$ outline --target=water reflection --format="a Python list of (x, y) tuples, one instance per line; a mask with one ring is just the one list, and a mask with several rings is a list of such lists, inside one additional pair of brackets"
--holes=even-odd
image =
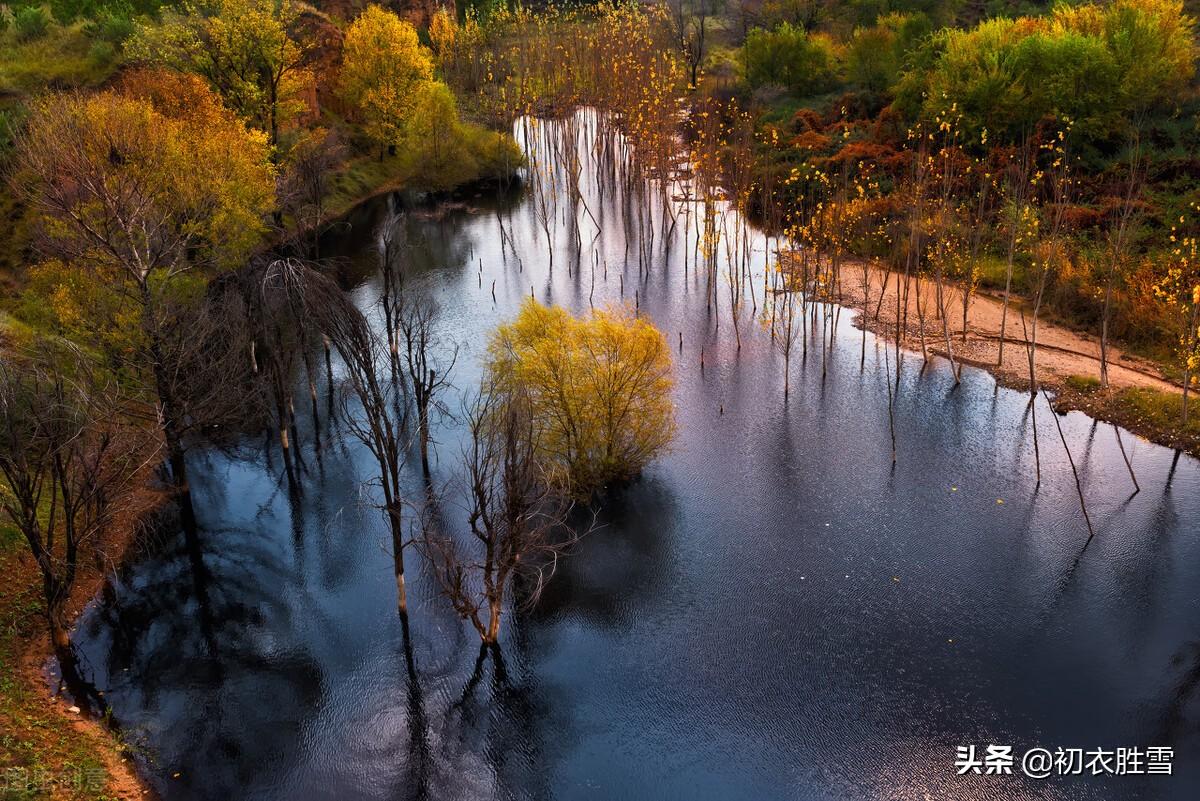
[[(457, 393), (475, 388), (488, 332), (532, 293), (577, 310), (624, 299), (660, 324), (677, 350), (679, 440), (641, 480), (607, 497), (598, 531), (584, 538), (531, 613), (508, 615), (499, 651), (483, 652), (418, 569), (411, 571), (409, 628), (396, 615), (387, 534), (360, 482), (371, 473), (362, 446), (323, 424), (319, 454), (309, 420), (298, 421), (304, 463), (291, 487), (275, 442), (256, 437), (235, 451), (197, 454), (191, 469), (199, 535), (168, 531), (86, 617), (76, 637), (117, 715), (145, 750), (146, 772), (165, 799), (667, 799), (1191, 799), (1200, 765), (1200, 516), (1200, 472), (1195, 461), (1124, 435), (1144, 491), (1134, 496), (1115, 437), (1076, 412), (1060, 420), (1078, 461), (1097, 535), (1088, 545), (1070, 470), (1048, 411), (1038, 410), (1044, 480), (1036, 490), (1027, 398), (968, 368), (958, 388), (947, 366), (906, 353), (895, 406), (899, 461), (892, 465), (886, 393), (895, 355), (870, 336), (861, 369), (861, 335), (842, 313), (826, 365), (818, 349), (792, 361), (791, 397), (783, 399), (782, 358), (748, 308), (740, 315), (740, 351), (734, 341), (726, 282), (716, 284), (717, 303), (695, 261), (695, 210), (674, 229), (658, 202), (629, 237), (626, 211), (649, 198), (600, 183), (585, 169), (584, 191), (592, 213), (550, 230), (557, 258), (551, 275), (546, 236), (528, 197), (472, 198), (468, 206), (402, 215), (416, 271), (405, 286), (439, 302), (442, 346), (462, 348), (453, 379)], [(1071, 778), (1035, 784), (1015, 777), (955, 777), (954, 746), (991, 742), (1023, 748), (1170, 745), (1176, 749), (1176, 777)], [(377, 225), (401, 208), (389, 198), (358, 210), (329, 248), (358, 304), (375, 315)], [(458, 470), (464, 432), (451, 414), (435, 425), (433, 482), (444, 487)], [(762, 271), (771, 244), (754, 235), (752, 285), (763, 308)], [(593, 159), (597, 121), (585, 115), (578, 124), (580, 158)], [(450, 527), (461, 521), (461, 505), (446, 497), (440, 512)], [(408, 488), (414, 498), (425, 492), (416, 461)], [(655, 231), (650, 263), (645, 259), (644, 225)], [(533, 180), (563, 180), (547, 170)]]

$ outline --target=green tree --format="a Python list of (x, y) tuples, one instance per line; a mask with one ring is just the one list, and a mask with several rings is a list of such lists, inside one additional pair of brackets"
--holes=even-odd
[(291, 37), (302, 8), (292, 0), (213, 0), (209, 3), (185, 0), (181, 11), (166, 14), (161, 24), (150, 22), (141, 25), (126, 49), (130, 56), (202, 76), (229, 107), (269, 135), (272, 146), (278, 143), (280, 126), (304, 109), (296, 94), (312, 80), (306, 68), (308, 49)]
[(1182, 0), (1118, 0), (1110, 5), (1059, 6), (1050, 16), (987, 20), (971, 30), (946, 29), (931, 37), (916, 54), (897, 91), (897, 106), (909, 115), (933, 119), (937, 111), (953, 103), (962, 111), (964, 124), (973, 135), (983, 128), (1014, 141), (1044, 117), (1070, 118), (1077, 133), (1090, 140), (1116, 136), (1140, 115), (1152, 109), (1172, 107), (1195, 75), (1195, 50), (1192, 19), (1183, 13)]
[(407, 140), (410, 144), (414, 163), (414, 179), (421, 185), (432, 189), (443, 190), (463, 183), (475, 177), (478, 167), (468, 141), (467, 133), (459, 118), (454, 96), (446, 85), (440, 82), (427, 81), (421, 87), (406, 129)]
[(754, 29), (748, 35), (741, 52), (742, 62), (747, 82), (754, 87), (770, 84), (782, 86), (802, 96), (820, 93), (832, 88), (836, 80), (837, 61), (832, 40), (821, 34), (808, 35), (803, 28), (784, 23), (772, 30)]
[(919, 14), (890, 14), (880, 18), (876, 25), (855, 30), (847, 47), (846, 56), (847, 79), (852, 83), (874, 92), (884, 92), (891, 88), (899, 78), (908, 52), (931, 30), (928, 18)]

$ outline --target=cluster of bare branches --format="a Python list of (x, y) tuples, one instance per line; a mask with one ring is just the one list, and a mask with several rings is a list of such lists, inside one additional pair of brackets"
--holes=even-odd
[(492, 382), (483, 387), (463, 411), (470, 437), (463, 455), (462, 494), (467, 505), (468, 544), (427, 525), (423, 544), (432, 571), (459, 616), (471, 623), (486, 646), (497, 643), (505, 599), (519, 584), (527, 606), (535, 603), (557, 566), (560, 557), (583, 533), (567, 523), (573, 505), (556, 488), (538, 454), (537, 436), (530, 401), (524, 393)]
[(68, 682), (77, 664), (69, 641), (66, 605), (85, 558), (103, 566), (107, 561), (103, 547), (114, 515), (133, 486), (134, 480), (157, 453), (156, 443), (129, 416), (129, 400), (115, 381), (94, 368), (86, 356), (68, 345), (51, 346), (43, 343), (28, 351), (5, 356), (0, 366), (0, 510), (24, 537), (41, 573), (45, 616), (52, 643)]

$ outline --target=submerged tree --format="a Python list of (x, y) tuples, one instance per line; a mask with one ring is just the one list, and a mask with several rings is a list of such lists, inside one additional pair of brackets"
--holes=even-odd
[(310, 271), (305, 280), (312, 287), (306, 294), (317, 323), (328, 336), (341, 357), (345, 368), (345, 391), (342, 396), (341, 415), (348, 431), (368, 449), (376, 464), (375, 482), (383, 496), (380, 507), (388, 524), (391, 540), (399, 613), (407, 616), (404, 551), (410, 542), (405, 539), (403, 508), (402, 476), (409, 439), (409, 404), (403, 394), (403, 385), (392, 375), (387, 344), (365, 318), (331, 281)]
[(433, 350), (438, 338), (435, 326), (438, 308), (432, 301), (423, 297), (416, 299), (405, 297), (400, 301), (399, 326), (404, 340), (406, 364), (417, 414), (417, 431), (423, 475), (430, 476), (429, 451), (431, 413), (442, 407), (438, 395), (449, 386), (448, 376), (457, 360), (457, 347), (452, 348), (449, 357), (443, 362)]
[(489, 369), (506, 392), (527, 392), (535, 426), (537, 447), (556, 483), (582, 498), (610, 483), (632, 478), (667, 447), (675, 432), (670, 352), (661, 331), (624, 308), (594, 311), (588, 318), (578, 319), (559, 306), (547, 307), (528, 299), (516, 319), (497, 328), (489, 347)]
[(455, 611), (474, 627), (486, 647), (497, 644), (505, 601), (519, 581), (526, 605), (534, 603), (557, 566), (558, 556), (579, 537), (565, 523), (570, 506), (552, 486), (539, 455), (533, 405), (523, 388), (506, 388), (502, 383), (488, 382), (464, 412), (471, 441), (465, 446), (463, 488), (467, 506), (468, 543), (462, 543), (443, 533), (427, 530), (424, 544), (435, 575)]

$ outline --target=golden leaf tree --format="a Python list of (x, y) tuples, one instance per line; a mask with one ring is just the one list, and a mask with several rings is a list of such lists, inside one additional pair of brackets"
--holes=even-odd
[(1189, 214), (1183, 214), (1172, 228), (1170, 236), (1171, 249), (1168, 254), (1161, 278), (1154, 288), (1155, 294), (1173, 315), (1178, 326), (1178, 357), (1183, 376), (1182, 423), (1187, 426), (1189, 411), (1189, 395), (1200, 367), (1200, 236), (1196, 232), (1196, 221), (1200, 216), (1200, 204), (1193, 203), (1188, 210)]
[[(186, 488), (183, 435), (188, 419), (180, 404), (168, 334), (179, 294), (213, 272), (233, 267), (259, 240), (274, 199), (274, 177), (266, 134), (249, 130), (199, 79), (151, 74), (131, 83), (138, 88), (132, 93), (109, 91), (88, 95), (69, 93), (49, 95), (31, 104), (29, 121), (18, 141), (18, 189), (41, 220), (38, 252), (44, 263), (55, 264), (61, 291), (103, 298), (105, 304), (76, 304), (81, 316), (106, 309), (114, 313), (106, 319), (94, 321), (95, 346), (104, 348), (106, 335), (120, 336), (121, 348), (108, 348), (108, 354), (134, 373), (145, 374), (156, 395), (157, 409), (175, 481)], [(163, 96), (175, 99), (161, 109), (155, 103)], [(136, 327), (134, 332), (114, 330), (121, 324)]]
[(621, 307), (594, 311), (588, 318), (575, 318), (562, 307), (542, 305), (530, 299), (514, 320), (497, 328), (489, 347), (491, 378), (501, 386), (528, 395), (539, 455), (553, 479), (577, 497), (585, 497), (609, 483), (630, 479), (667, 448), (675, 432), (674, 409), (670, 396), (673, 385), (671, 358), (664, 336), (653, 324)]
[(339, 93), (361, 115), (368, 136), (394, 153), (395, 146), (402, 138), (425, 84), (433, 80), (433, 64), (430, 52), (421, 44), (412, 25), (376, 5), (370, 5), (350, 26), (345, 35)]

